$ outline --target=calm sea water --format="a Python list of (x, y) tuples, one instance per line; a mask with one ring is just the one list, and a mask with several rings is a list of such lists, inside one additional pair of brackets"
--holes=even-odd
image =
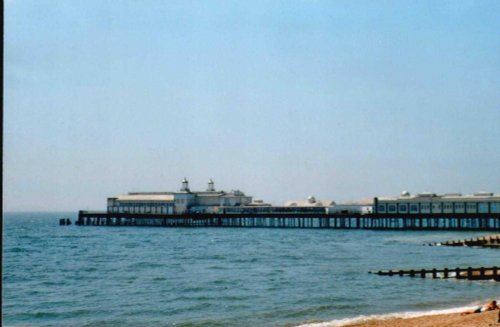
[(483, 235), (469, 232), (409, 232), (278, 229), (99, 227), (58, 226), (58, 217), (69, 217), (75, 222), (76, 214), (46, 213), (4, 214), (3, 255), (3, 325), (25, 326), (293, 326), (310, 322), (329, 321), (362, 315), (450, 308), (500, 297), (500, 283), (372, 276), (368, 271), (384, 269), (484, 266), (500, 265), (500, 251), (485, 249), (422, 246), (423, 243)]

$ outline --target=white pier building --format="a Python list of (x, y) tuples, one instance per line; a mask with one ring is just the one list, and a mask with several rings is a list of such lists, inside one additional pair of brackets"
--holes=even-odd
[(449, 214), (460, 213), (500, 213), (500, 194), (496, 194), (487, 192), (481, 192), (470, 195), (463, 195), (459, 193), (451, 193), (440, 195), (433, 193), (421, 193), (412, 196), (409, 192), (403, 191), (399, 197), (382, 197), (374, 199), (374, 212), (379, 214), (390, 213), (418, 214), (433, 213)]
[(247, 196), (242, 192), (238, 190), (232, 190), (228, 192), (215, 190), (213, 179), (209, 179), (206, 191), (190, 191), (188, 181), (185, 177), (182, 181), (182, 186), (179, 192), (131, 192), (125, 195), (114, 196), (107, 199), (107, 213), (140, 213), (163, 214), (180, 214), (188, 212), (205, 213), (217, 213), (220, 207), (244, 206), (249, 204), (253, 201), (251, 196)]

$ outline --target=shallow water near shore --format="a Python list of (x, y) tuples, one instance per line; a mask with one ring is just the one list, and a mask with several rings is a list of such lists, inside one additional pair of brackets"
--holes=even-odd
[(492, 249), (422, 246), (426, 243), (465, 238), (489, 234), (473, 232), (443, 232), (282, 229), (208, 228), (100, 227), (58, 226), (58, 217), (69, 217), (75, 222), (76, 213), (6, 213), (4, 217), (3, 252), (3, 325), (45, 326), (289, 326), (393, 312), (426, 311), (466, 306), (500, 296), (500, 283), (376, 276), (367, 272), (388, 269), (475, 267), (500, 265), (500, 251)]

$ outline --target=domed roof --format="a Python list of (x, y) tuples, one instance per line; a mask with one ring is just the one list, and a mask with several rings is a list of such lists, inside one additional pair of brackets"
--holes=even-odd
[(401, 196), (406, 197), (410, 196), (410, 193), (409, 192), (405, 190), (406, 191), (402, 191)]
[(316, 201), (315, 197), (313, 196), (309, 196), (307, 199), (309, 203), (315, 203)]

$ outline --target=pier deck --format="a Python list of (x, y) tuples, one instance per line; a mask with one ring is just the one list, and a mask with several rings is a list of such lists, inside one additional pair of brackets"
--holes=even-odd
[(486, 231), (500, 231), (500, 213), (481, 214), (483, 213), (467, 214), (462, 213), (452, 214), (340, 214), (304, 213), (267, 213), (237, 214), (218, 214), (196, 213), (162, 215), (158, 214), (117, 213), (80, 211), (76, 223), (80, 226), (146, 226), (169, 227), (232, 227), (277, 228), (312, 228), (335, 229), (363, 229), (386, 230), (463, 230)]

